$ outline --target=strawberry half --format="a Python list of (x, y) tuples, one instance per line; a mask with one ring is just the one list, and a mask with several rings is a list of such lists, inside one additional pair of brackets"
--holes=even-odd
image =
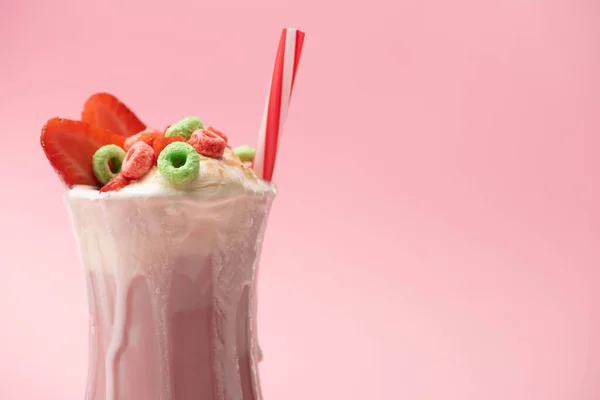
[(94, 153), (101, 147), (108, 144), (113, 144), (123, 147), (125, 138), (84, 122), (58, 118), (53, 118), (46, 123), (41, 132), (41, 145), (50, 163), (67, 186), (82, 185), (102, 186), (97, 180), (93, 171), (92, 160)]
[(107, 93), (97, 93), (89, 97), (86, 102), (82, 114), (82, 121), (125, 137), (131, 136), (146, 129), (146, 125), (140, 121), (134, 113), (114, 96)]

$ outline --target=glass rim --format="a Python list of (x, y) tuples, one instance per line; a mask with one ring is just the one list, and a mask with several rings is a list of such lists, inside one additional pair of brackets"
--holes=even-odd
[(77, 185), (66, 189), (63, 196), (66, 201), (72, 200), (109, 201), (141, 200), (160, 199), (169, 199), (167, 198), (192, 200), (200, 202), (204, 201), (208, 202), (219, 201), (224, 201), (246, 196), (253, 197), (265, 197), (277, 195), (278, 191), (277, 187), (273, 182), (266, 182), (265, 190), (246, 190), (236, 191), (232, 193), (220, 194), (206, 196), (200, 195), (192, 191), (178, 191), (174, 190), (149, 194), (150, 193), (113, 192), (107, 192), (101, 193), (97, 187), (84, 185)]

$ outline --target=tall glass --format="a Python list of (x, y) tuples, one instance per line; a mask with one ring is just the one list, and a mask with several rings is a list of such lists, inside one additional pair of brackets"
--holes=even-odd
[(90, 318), (88, 379), (85, 400), (259, 400), (261, 396), (257, 366), (258, 354), (256, 331), (256, 283), (259, 255), (266, 222), (275, 193), (275, 189), (264, 193), (238, 195), (212, 200), (191, 196), (98, 196), (96, 192), (70, 190), (66, 197), (86, 276)]

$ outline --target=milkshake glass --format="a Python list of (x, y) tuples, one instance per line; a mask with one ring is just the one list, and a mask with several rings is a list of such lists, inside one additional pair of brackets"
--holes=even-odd
[(237, 192), (207, 198), (190, 193), (159, 193), (141, 195), (125, 191), (109, 195), (85, 187), (67, 190), (66, 199), (86, 276), (89, 307), (89, 361), (86, 400), (260, 400), (261, 396), (257, 365), (259, 356), (256, 333), (256, 280), (261, 244), (269, 211), (276, 192), (270, 183), (261, 190)]
[(85, 102), (80, 120), (55, 117), (45, 122), (40, 137), (40, 144), (51, 166), (68, 189), (65, 197), (86, 277), (89, 308), (89, 358), (86, 400), (262, 400), (257, 364), (261, 355), (256, 336), (256, 291), (258, 262), (266, 223), (276, 191), (272, 181), (276, 157), (291, 97), (304, 40), (303, 31), (287, 28), (282, 30), (256, 149), (246, 146), (230, 147), (228, 135), (203, 123), (198, 116), (188, 116), (162, 130), (146, 126), (117, 96), (103, 92), (93, 94)]

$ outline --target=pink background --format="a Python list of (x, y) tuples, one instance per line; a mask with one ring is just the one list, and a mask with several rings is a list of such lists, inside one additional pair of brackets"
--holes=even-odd
[(86, 371), (87, 310), (82, 273), (61, 196), (63, 190), (39, 148), (39, 130), (52, 116), (78, 117), (85, 97), (98, 90), (117, 94), (149, 124), (162, 127), (186, 115), (196, 114), (222, 128), (238, 144), (255, 142), (280, 30), (286, 25), (307, 31), (304, 53), (275, 176), (280, 188), (265, 242), (260, 291), (260, 334), (265, 353), (262, 375), (266, 400), (344, 399), (477, 400), (591, 400), (600, 398), (600, 271), (600, 42), (600, 4), (591, 0), (426, 0), (349, 2), (317, 0), (125, 1), (38, 0), (0, 1), (0, 185), (1, 249), (0, 266), (0, 399), (83, 399)]

